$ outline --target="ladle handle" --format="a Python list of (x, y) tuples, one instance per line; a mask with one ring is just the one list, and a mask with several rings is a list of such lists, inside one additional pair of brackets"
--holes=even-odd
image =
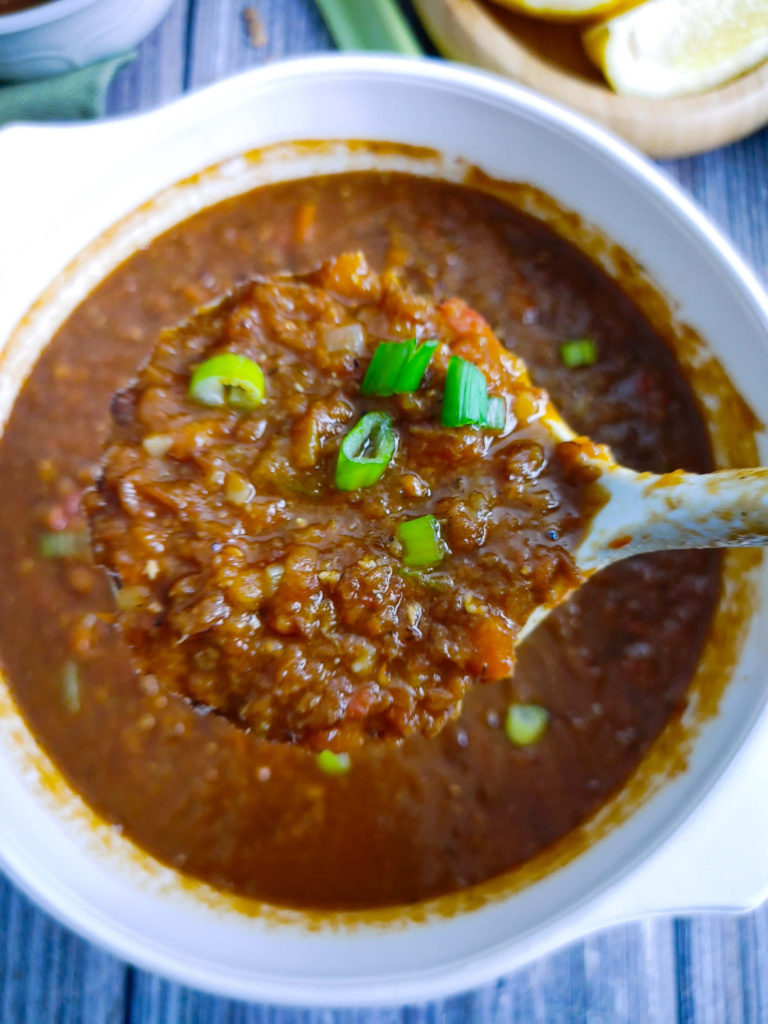
[(623, 467), (617, 467), (603, 474), (599, 484), (609, 493), (608, 501), (595, 515), (575, 553), (580, 568), (587, 570), (597, 569), (625, 557), (643, 552), (670, 549), (768, 545), (768, 468), (730, 470), (707, 474), (672, 473), (659, 476), (647, 473), (636, 473)]

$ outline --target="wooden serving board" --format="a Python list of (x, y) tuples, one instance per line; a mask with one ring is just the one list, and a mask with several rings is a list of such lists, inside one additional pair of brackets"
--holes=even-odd
[(447, 57), (507, 75), (595, 119), (652, 156), (660, 158), (679, 157), (712, 149), (743, 137), (768, 123), (768, 63), (724, 86), (698, 96), (663, 100), (615, 95), (583, 52), (578, 26), (549, 23), (521, 16), (486, 0), (412, 0), (437, 48)]

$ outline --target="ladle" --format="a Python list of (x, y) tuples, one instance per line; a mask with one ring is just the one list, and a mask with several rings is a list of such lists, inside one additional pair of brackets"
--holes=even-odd
[[(575, 563), (585, 577), (623, 558), (661, 550), (768, 546), (768, 468), (734, 469), (702, 474), (677, 471), (660, 475), (634, 471), (618, 464), (602, 449), (592, 460), (600, 473), (599, 484), (606, 499), (588, 523), (572, 552)], [(542, 420), (558, 442), (576, 440), (576, 435), (549, 402)], [(560, 601), (535, 608), (518, 636), (518, 642), (525, 638)]]

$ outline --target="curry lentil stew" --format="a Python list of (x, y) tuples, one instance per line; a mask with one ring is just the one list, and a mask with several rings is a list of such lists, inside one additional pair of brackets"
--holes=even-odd
[(51, 2), (51, 0), (0, 0), (0, 15), (14, 13)]
[[(110, 426), (109, 402), (116, 389), (126, 387), (162, 332), (213, 299), (256, 275), (304, 271), (346, 250), (361, 250), (376, 271), (395, 270), (410, 289), (440, 302), (458, 294), (486, 319), (502, 342), (523, 359), (574, 428), (610, 445), (618, 460), (639, 470), (712, 469), (708, 438), (693, 396), (671, 352), (633, 305), (599, 269), (545, 227), (478, 190), (409, 176), (362, 173), (271, 185), (212, 207), (168, 232), (126, 261), (85, 300), (55, 335), (18, 398), (0, 447), (3, 500), (0, 504), (0, 654), (14, 695), (38, 740), (94, 808), (159, 859), (225, 890), (299, 907), (373, 907), (413, 901), (470, 886), (520, 864), (582, 822), (623, 784), (667, 721), (682, 710), (719, 593), (719, 558), (713, 552), (665, 552), (619, 563), (592, 579), (520, 647), (514, 676), (468, 690), (460, 717), (434, 737), (409, 736), (400, 744), (367, 744), (345, 756), (267, 741), (164, 691), (150, 674), (134, 673), (105, 575), (88, 560), (82, 493), (94, 484)], [(586, 359), (562, 347), (572, 340), (591, 340)]]
[[(374, 274), (361, 253), (346, 253), (305, 277), (262, 277), (163, 335), (134, 385), (113, 399), (114, 428), (98, 489), (87, 494), (95, 556), (117, 579), (119, 619), (140, 672), (155, 678), (162, 689), (216, 709), (268, 739), (327, 749), (351, 749), (372, 738), (400, 738), (416, 731), (431, 736), (459, 713), (462, 695), (473, 681), (492, 682), (512, 675), (516, 636), (534, 608), (568, 593), (580, 579), (566, 551), (587, 507), (590, 478), (575, 441), (557, 443), (541, 420), (548, 398), (531, 384), (522, 362), (501, 346), (484, 320), (456, 297), (437, 304), (405, 291), (393, 273)], [(489, 389), (500, 414), (488, 424)], [(371, 452), (355, 461), (355, 437)], [(222, 388), (233, 383), (241, 390), (229, 399)]]

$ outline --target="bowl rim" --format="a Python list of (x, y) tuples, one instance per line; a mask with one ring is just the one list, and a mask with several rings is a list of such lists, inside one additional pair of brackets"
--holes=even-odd
[[(474, 86), (482, 92), (541, 115), (554, 124), (593, 146), (643, 181), (663, 204), (674, 208), (689, 229), (717, 249), (721, 262), (730, 264), (743, 289), (759, 309), (764, 322), (768, 325), (768, 298), (758, 280), (721, 234), (676, 184), (625, 143), (580, 116), (550, 100), (492, 74), (419, 58), (330, 54), (310, 57), (300, 57), (252, 70), (182, 98), (156, 112), (112, 120), (112, 124), (132, 122), (144, 124), (148, 119), (172, 117), (179, 104), (194, 106), (202, 94), (220, 93), (222, 98), (238, 91), (244, 78), (251, 77), (273, 84), (299, 77), (311, 79), (313, 74), (354, 73), (388, 75), (405, 71), (424, 80), (461, 89)], [(215, 972), (206, 978), (193, 974), (179, 959), (175, 964), (156, 955), (151, 959), (145, 942), (143, 954), (115, 921), (105, 921), (91, 910), (87, 924), (74, 908), (63, 909), (13, 869), (11, 876), (49, 910), (82, 933), (150, 970), (158, 970), (180, 981), (224, 994), (288, 1002), (285, 983), (270, 984), (260, 977), (256, 982), (256, 991), (235, 990), (231, 979), (216, 981)], [(408, 999), (428, 998), (487, 980), (503, 970), (509, 946), (490, 948), (463, 962), (438, 969), (423, 969), (399, 986), (399, 993), (375, 999), (380, 1003), (402, 1001), (404, 991)], [(744, 745), (744, 740), (760, 715), (743, 727), (740, 741), (730, 757), (719, 760), (716, 773), (709, 776), (698, 799), (688, 801), (684, 814), (678, 816), (647, 846), (577, 906), (573, 906), (543, 926), (558, 926), (565, 917), (571, 917), (609, 886), (614, 888), (690, 817)], [(363, 978), (357, 987), (330, 1005), (357, 1005), (370, 982)], [(301, 990), (303, 998), (317, 1005), (329, 1005), (328, 992), (317, 990), (317, 999), (310, 999), (308, 990)], [(98, 132), (104, 125), (67, 127), (66, 132)]]
[(102, 0), (46, 0), (38, 5), (23, 10), (0, 14), (0, 35), (26, 31), (57, 22), (89, 7), (97, 5)]

